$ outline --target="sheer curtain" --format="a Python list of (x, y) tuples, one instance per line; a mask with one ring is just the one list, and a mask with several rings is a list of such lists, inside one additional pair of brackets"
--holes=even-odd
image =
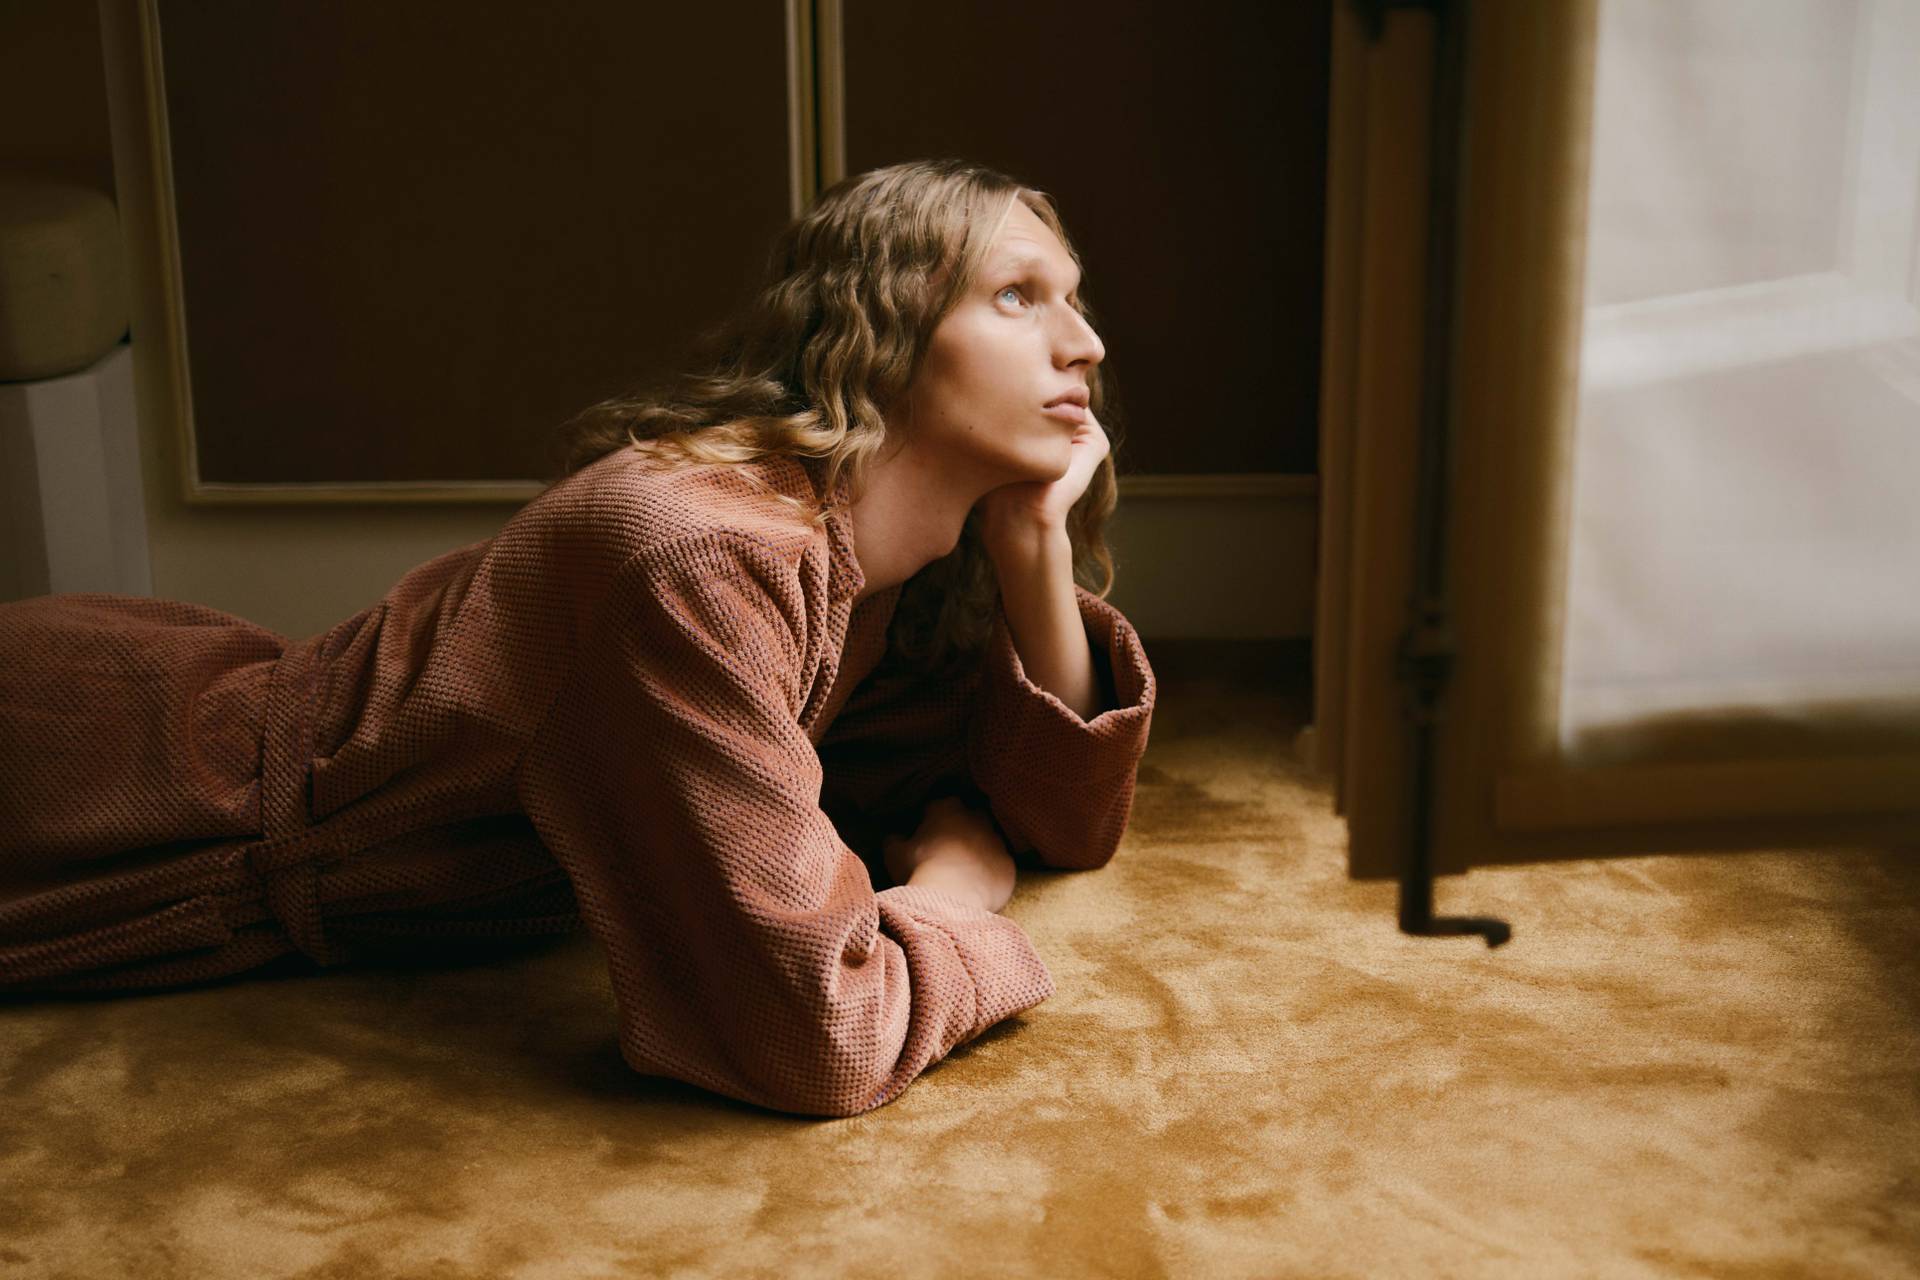
[(1914, 740), (1920, 712), (1920, 203), (1920, 0), (1599, 0), (1584, 295), (1560, 709), (1560, 743), (1570, 762), (1592, 763), (1880, 750)]

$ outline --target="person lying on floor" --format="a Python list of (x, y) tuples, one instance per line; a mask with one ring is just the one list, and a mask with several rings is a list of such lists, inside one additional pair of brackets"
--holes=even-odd
[(179, 601), (77, 592), (0, 605), (0, 992), (149, 990), (235, 975), (277, 960), (324, 967), (402, 947), (590, 929), (607, 956), (623, 1057), (632, 1067), (783, 1112), (847, 1117), (884, 1105), (956, 1046), (1052, 994), (1053, 980), (1025, 931), (1003, 915), (1019, 861), (1068, 870), (1104, 866), (1124, 835), (1154, 702), (1155, 681), (1137, 633), (1105, 598), (1113, 573), (1102, 531), (1118, 496), (1102, 388), (1103, 345), (1080, 293), (1079, 264), (1049, 197), (981, 165), (942, 159), (857, 174), (823, 192), (776, 240), (767, 283), (673, 382), (592, 405), (569, 421), (565, 470), (493, 537), (416, 566), (364, 612), (300, 642), (213, 608)]

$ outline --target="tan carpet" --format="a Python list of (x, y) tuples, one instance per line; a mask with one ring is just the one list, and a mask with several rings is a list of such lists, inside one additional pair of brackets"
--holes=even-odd
[(259, 978), (191, 992), (0, 1006), (0, 1269), (4, 1277), (1181, 1276), (1920, 1277), (1920, 849), (1652, 857), (1483, 871), (1441, 881), (1438, 908), (1509, 919), (1513, 942), (1406, 938), (1395, 929), (1393, 885), (1349, 882), (1327, 792), (1288, 756), (1305, 704), (1297, 676), (1260, 690), (1216, 665), (1205, 679), (1168, 665), (1128, 842), (1104, 871), (1025, 875), (1008, 912), (1028, 929), (1058, 980), (1056, 997), (957, 1052), (884, 1109), (847, 1121), (788, 1118), (629, 1073), (616, 1056), (600, 955), (586, 937), (460, 964)]

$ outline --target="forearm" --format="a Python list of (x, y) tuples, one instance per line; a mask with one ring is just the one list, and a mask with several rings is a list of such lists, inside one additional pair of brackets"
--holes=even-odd
[(1028, 679), (1060, 700), (1085, 721), (1110, 708), (1104, 704), (1074, 589), (1071, 540), (1063, 528), (1045, 528), (1001, 537), (991, 550), (1004, 611), (1015, 649)]

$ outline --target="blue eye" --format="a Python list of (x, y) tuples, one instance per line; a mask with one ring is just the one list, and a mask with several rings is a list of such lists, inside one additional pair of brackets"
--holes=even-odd
[(1001, 297), (1009, 293), (1019, 294), (1019, 290), (1017, 286), (1005, 286), (995, 297)]

